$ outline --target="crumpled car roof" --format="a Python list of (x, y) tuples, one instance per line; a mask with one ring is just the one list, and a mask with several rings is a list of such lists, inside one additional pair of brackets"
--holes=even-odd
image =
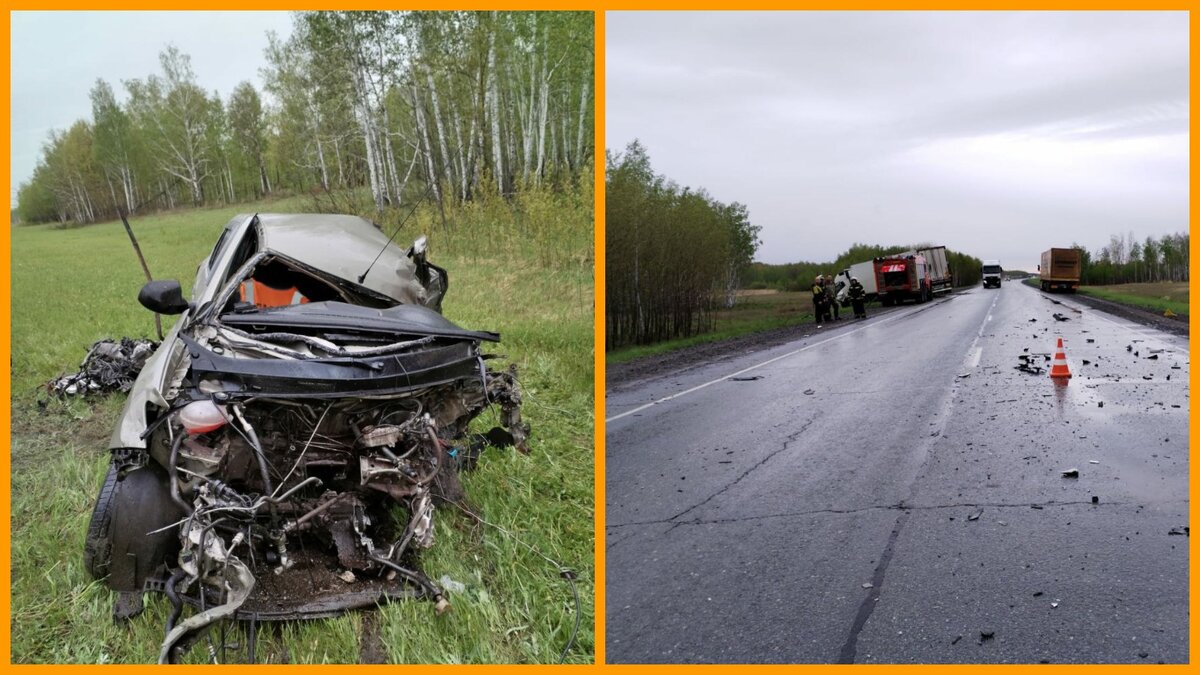
[[(263, 214), (259, 213), (260, 249), (266, 249), (385, 295), (404, 303), (420, 303), (425, 291), (415, 277), (415, 266), (406, 256), (407, 244), (396, 241), (389, 243), (385, 233), (369, 221), (358, 216), (322, 214)], [(378, 260), (361, 284), (357, 280), (378, 256)]]

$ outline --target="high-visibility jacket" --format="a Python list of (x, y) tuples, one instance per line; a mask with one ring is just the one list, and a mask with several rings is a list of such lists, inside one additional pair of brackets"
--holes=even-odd
[(295, 288), (281, 289), (274, 289), (259, 281), (251, 279), (242, 282), (240, 289), (241, 301), (252, 303), (259, 307), (276, 307), (306, 303), (310, 301)]

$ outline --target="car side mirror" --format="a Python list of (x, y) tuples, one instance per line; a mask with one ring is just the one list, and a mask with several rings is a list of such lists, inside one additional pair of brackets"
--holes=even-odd
[(415, 260), (423, 260), (427, 247), (427, 237), (423, 235), (415, 240), (407, 253), (408, 257), (412, 258)]
[(146, 308), (159, 314), (173, 315), (180, 314), (189, 309), (190, 305), (184, 298), (179, 280), (156, 280), (145, 283), (138, 295), (138, 301)]

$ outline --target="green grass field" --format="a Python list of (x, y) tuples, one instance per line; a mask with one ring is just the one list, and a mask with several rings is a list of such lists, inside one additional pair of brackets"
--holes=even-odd
[[(628, 347), (606, 353), (606, 363), (621, 363), (642, 357), (665, 353), (695, 345), (719, 341), (739, 336), (812, 321), (813, 317), (811, 294), (807, 292), (752, 291), (739, 297), (733, 308), (718, 310), (715, 315), (715, 330), (700, 335), (661, 342), (656, 344)], [(841, 308), (843, 315), (853, 312), (850, 308)]]
[[(558, 662), (577, 617), (570, 587), (540, 553), (577, 572), (581, 628), (566, 661), (591, 664), (594, 652), (594, 541), (592, 217), (590, 198), (540, 196), (509, 206), (501, 202), (454, 214), (448, 230), (432, 227), (432, 215), (423, 211), (403, 228), (396, 245), (407, 246), (418, 233), (430, 234), (430, 260), (448, 269), (452, 284), (443, 309), (449, 318), (466, 327), (500, 331), (504, 342), (492, 350), (506, 355), (519, 367), (525, 399), (524, 417), (532, 426), (531, 455), (490, 449), (464, 481), (468, 502), (483, 519), (508, 531), (484, 526), (447, 506), (435, 517), (437, 544), (422, 554), (421, 566), (434, 580), (447, 575), (467, 589), (450, 597), (454, 609), (439, 618), (428, 601), (401, 602), (335, 619), (262, 626), (258, 632), (258, 661), (295, 663), (360, 662), (364, 653), (380, 654), (389, 661), (419, 663)], [(122, 406), (122, 395), (62, 402), (47, 395), (43, 385), (58, 374), (75, 371), (91, 343), (105, 337), (154, 336), (153, 316), (135, 301), (144, 278), (119, 221), (71, 229), (37, 226), (12, 228), (12, 508), (11, 651), (14, 662), (155, 662), (170, 604), (160, 595), (147, 596), (147, 612), (122, 626), (111, 621), (112, 593), (88, 576), (82, 565), (83, 532), (108, 463), (107, 438)], [(293, 199), (235, 207), (194, 210), (133, 219), (132, 224), (155, 278), (179, 278), (188, 293), (198, 264), (211, 248), (221, 228), (235, 212), (310, 211), (308, 200)], [(189, 661), (208, 661), (203, 641), (188, 653)], [(482, 431), (496, 422), (489, 412), (475, 422)], [(495, 224), (492, 234), (465, 226)]]
[(1098, 298), (1136, 306), (1160, 313), (1170, 311), (1178, 315), (1189, 315), (1189, 284), (1185, 282), (1161, 282), (1159, 283), (1138, 283), (1103, 286), (1081, 286), (1078, 292)]

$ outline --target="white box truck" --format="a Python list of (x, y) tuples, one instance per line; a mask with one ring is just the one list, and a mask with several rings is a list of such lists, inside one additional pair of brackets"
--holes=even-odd
[(857, 278), (864, 288), (866, 300), (874, 300), (877, 295), (877, 287), (874, 264), (873, 260), (853, 264), (835, 276), (834, 283), (837, 290), (836, 299), (844, 307), (849, 306), (848, 290), (850, 278)]

